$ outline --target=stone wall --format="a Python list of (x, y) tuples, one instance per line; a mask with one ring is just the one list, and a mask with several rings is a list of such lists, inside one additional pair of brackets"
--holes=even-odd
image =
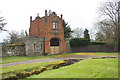
[(19, 40), (13, 44), (0, 45), (0, 56), (4, 56), (2, 57), (7, 56), (30, 56), (39, 55), (43, 55), (44, 51), (44, 42), (43, 38), (36, 37), (32, 37), (30, 36)]
[(8, 56), (25, 56), (25, 45), (23, 44), (5, 44), (7, 45), (2, 45), (2, 55), (3, 57)]
[(44, 49), (44, 42), (43, 44), (44, 39), (43, 38), (35, 37), (29, 37), (24, 40), (26, 47), (26, 55), (28, 56), (39, 55), (43, 55), (44, 51), (43, 53)]
[(66, 51), (67, 53), (71, 52), (70, 41), (69, 43), (70, 40), (69, 39), (65, 39), (66, 43)]
[(113, 45), (88, 45), (90, 46), (78, 47), (73, 47), (71, 48), (72, 52), (117, 52), (117, 47)]

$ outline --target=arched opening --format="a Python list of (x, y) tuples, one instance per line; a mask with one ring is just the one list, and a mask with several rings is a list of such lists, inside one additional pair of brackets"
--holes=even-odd
[(59, 52), (59, 46), (60, 44), (59, 39), (55, 38), (53, 38), (50, 40), (50, 44), (51, 54), (58, 54)]
[(50, 46), (59, 46), (59, 40), (56, 38), (52, 38), (50, 41)]

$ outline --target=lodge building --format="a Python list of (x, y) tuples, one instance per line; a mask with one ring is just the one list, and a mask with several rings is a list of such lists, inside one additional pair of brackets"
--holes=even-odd
[[(32, 16), (30, 17), (30, 21), (29, 36), (37, 37), (42, 38), (43, 38), (43, 42), (42, 42), (43, 44), (41, 46), (43, 45), (43, 53), (48, 54), (53, 54), (66, 53), (66, 43), (64, 37), (64, 29), (62, 25), (63, 18), (61, 13), (61, 16), (60, 17), (58, 16), (57, 15), (55, 12), (52, 12), (48, 14), (46, 9), (45, 11), (45, 16), (41, 17), (40, 17), (38, 13), (37, 16), (34, 21), (33, 19), (32, 21)], [(34, 46), (32, 47), (34, 47), (38, 44), (36, 43), (32, 45)]]

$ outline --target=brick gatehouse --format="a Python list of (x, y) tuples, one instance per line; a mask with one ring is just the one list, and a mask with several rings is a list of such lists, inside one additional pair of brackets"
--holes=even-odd
[(42, 38), (44, 39), (43, 42), (44, 40), (43, 47), (44, 45), (43, 49), (43, 52), (47, 54), (53, 54), (66, 53), (66, 43), (64, 37), (64, 28), (62, 26), (62, 21), (63, 17), (62, 19), (62, 13), (60, 17), (58, 16), (57, 15), (55, 12), (52, 12), (48, 14), (46, 9), (45, 11), (45, 16), (41, 17), (40, 17), (38, 13), (37, 16), (34, 21), (33, 19), (32, 21), (32, 15), (30, 18), (30, 25), (29, 32), (29, 36), (33, 36)]

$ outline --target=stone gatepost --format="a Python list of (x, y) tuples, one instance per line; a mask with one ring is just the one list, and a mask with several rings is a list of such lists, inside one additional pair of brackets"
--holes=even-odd
[(0, 57), (2, 57), (2, 44), (0, 44)]
[(71, 40), (67, 38), (65, 39), (66, 43), (66, 49), (67, 53), (70, 53), (71, 51), (70, 41)]

